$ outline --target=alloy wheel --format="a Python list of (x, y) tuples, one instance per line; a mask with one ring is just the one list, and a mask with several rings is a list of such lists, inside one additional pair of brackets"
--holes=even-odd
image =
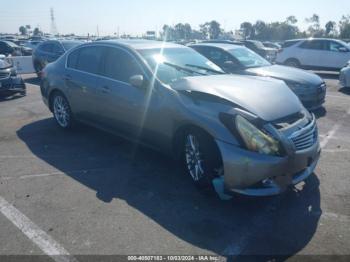
[(56, 95), (58, 96), (55, 96), (53, 105), (54, 113), (55, 118), (58, 123), (61, 127), (65, 128), (69, 126), (70, 116), (70, 112), (68, 103), (65, 98), (60, 95)]
[(204, 161), (202, 157), (202, 152), (200, 151), (200, 147), (197, 137), (192, 134), (188, 134), (185, 141), (185, 159), (187, 168), (192, 178), (195, 182), (199, 181), (204, 175), (204, 166), (203, 168)]

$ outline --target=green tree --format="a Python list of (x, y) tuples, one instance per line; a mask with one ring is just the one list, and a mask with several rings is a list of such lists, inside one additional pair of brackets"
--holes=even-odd
[(308, 31), (309, 35), (315, 37), (319, 37), (323, 35), (323, 31), (324, 30), (320, 29), (320, 19), (318, 15), (317, 14), (313, 14), (313, 16), (309, 18), (306, 18), (305, 21), (311, 25), (308, 27)]
[(221, 25), (217, 21), (213, 20), (214, 21), (203, 23), (205, 24), (200, 25), (200, 30), (205, 37), (211, 39), (215, 39), (219, 38), (219, 37), (222, 32)]
[(21, 35), (26, 35), (27, 33), (27, 28), (24, 26), (20, 26), (19, 29), (19, 33), (20, 31)]
[(337, 34), (336, 26), (336, 22), (332, 21), (330, 21), (326, 23), (325, 28), (325, 35), (328, 36), (336, 36)]
[(289, 16), (287, 17), (285, 22), (288, 24), (289, 24), (293, 25), (297, 23), (298, 21), (295, 16)]
[(345, 39), (349, 39), (350, 37), (350, 15), (346, 15), (348, 16), (342, 16), (342, 18), (339, 23), (340, 37)]
[(38, 27), (36, 27), (33, 32), (33, 35), (36, 36), (42, 35), (42, 33)]
[(240, 26), (240, 28), (242, 32), (244, 38), (247, 39), (251, 38), (254, 34), (254, 30), (253, 25), (249, 22), (243, 22)]

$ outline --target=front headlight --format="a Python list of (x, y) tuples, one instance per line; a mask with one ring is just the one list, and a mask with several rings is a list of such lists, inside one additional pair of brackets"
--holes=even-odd
[(280, 155), (280, 143), (272, 137), (260, 130), (243, 117), (238, 114), (235, 119), (236, 128), (238, 132), (245, 144), (247, 148), (252, 151), (258, 152), (262, 154), (273, 155)]
[(296, 91), (301, 89), (306, 88), (306, 86), (300, 83), (296, 82), (285, 81), (285, 82), (290, 89), (294, 91)]

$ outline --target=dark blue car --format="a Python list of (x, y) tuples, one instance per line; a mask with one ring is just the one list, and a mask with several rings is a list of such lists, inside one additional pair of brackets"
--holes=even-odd
[(67, 40), (51, 40), (40, 43), (33, 53), (32, 57), (33, 59), (33, 65), (35, 70), (38, 75), (40, 77), (40, 73), (45, 66), (47, 64), (55, 61), (68, 50), (83, 43), (83, 42), (79, 41)]

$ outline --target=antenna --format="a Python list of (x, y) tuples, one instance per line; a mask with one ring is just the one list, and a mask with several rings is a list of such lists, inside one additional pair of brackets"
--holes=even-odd
[(50, 8), (50, 12), (51, 24), (51, 34), (53, 35), (57, 35), (58, 33), (58, 31), (55, 23), (54, 10), (53, 8)]

